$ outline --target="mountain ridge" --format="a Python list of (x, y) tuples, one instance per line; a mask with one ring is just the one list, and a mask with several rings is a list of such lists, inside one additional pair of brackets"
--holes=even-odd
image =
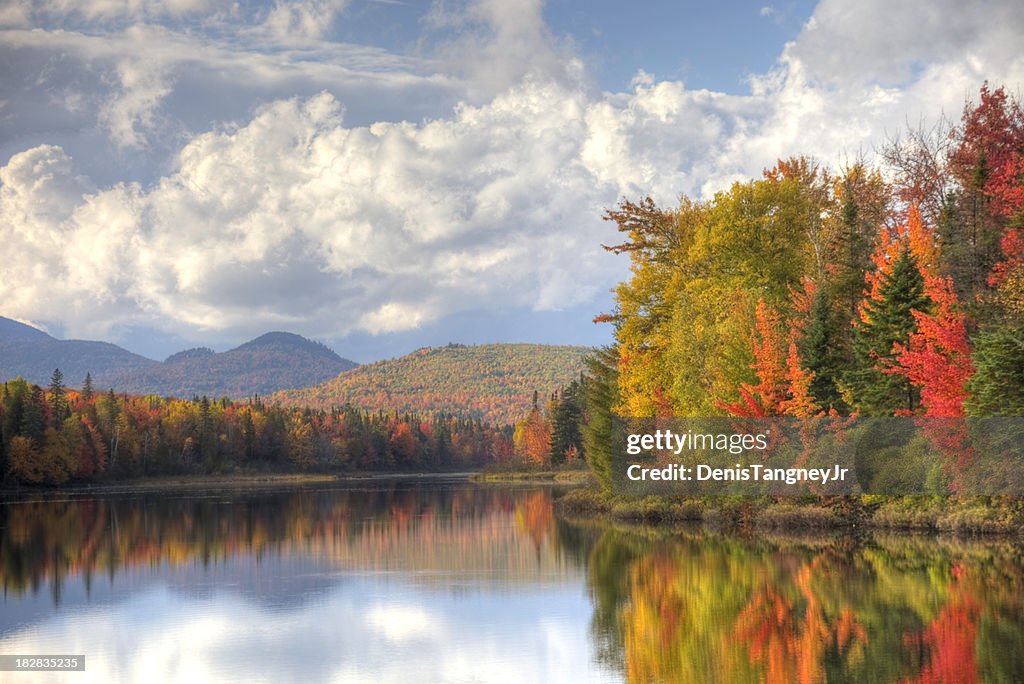
[(60, 340), (34, 327), (0, 316), (0, 381), (20, 376), (36, 384), (46, 385), (55, 367), (60, 368), (68, 385), (76, 386), (83, 381), (87, 372), (92, 375), (94, 386), (134, 394), (156, 394), (188, 398), (194, 395), (241, 398), (319, 383), (358, 365), (341, 357), (324, 345), (292, 333), (276, 331), (266, 333), (225, 352), (217, 353), (207, 347), (197, 347), (172, 354), (161, 362), (134, 353), (111, 343), (85, 340)]

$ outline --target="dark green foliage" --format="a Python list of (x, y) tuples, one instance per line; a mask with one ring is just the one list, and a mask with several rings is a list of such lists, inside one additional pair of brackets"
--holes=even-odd
[(979, 335), (975, 343), (974, 361), (976, 372), (968, 384), (970, 395), (965, 405), (969, 415), (986, 416), (1024, 416), (1024, 330), (1021, 326), (1007, 327), (999, 326)]
[(928, 311), (929, 302), (924, 290), (924, 280), (908, 248), (904, 247), (900, 252), (890, 272), (884, 275), (876, 297), (865, 300), (864, 315), (855, 333), (855, 352), (859, 368), (848, 375), (848, 381), (854, 392), (854, 403), (862, 415), (890, 415), (902, 411), (913, 411), (919, 404), (919, 391), (903, 376), (885, 372), (894, 366), (896, 355), (892, 349), (895, 344), (905, 345), (917, 325), (912, 311)]
[(856, 189), (852, 181), (846, 183), (844, 200), (841, 211), (841, 227), (830, 249), (835, 266), (830, 283), (831, 297), (838, 305), (841, 312), (848, 318), (852, 318), (863, 295), (865, 273), (869, 267), (873, 243), (877, 227), (867, 223), (855, 197)]
[(50, 414), (51, 425), (56, 429), (60, 430), (64, 422), (70, 415), (70, 411), (63, 381), (63, 375), (59, 368), (55, 368), (51, 377), (49, 388)]
[(92, 401), (94, 394), (94, 386), (91, 373), (87, 372), (83, 382), (81, 394), (82, 394), (83, 401), (88, 402)]
[(613, 407), (619, 402), (618, 385), (618, 351), (615, 347), (601, 348), (586, 360), (587, 378), (584, 387), (586, 414), (582, 432), (583, 441), (588, 465), (598, 479), (602, 489), (608, 492), (612, 491), (614, 470), (618, 461), (625, 454), (618, 454), (614, 446), (614, 420)]
[(549, 411), (549, 418), (551, 425), (551, 461), (556, 464), (567, 460), (567, 454), (573, 453), (575, 458), (586, 456), (581, 429), (583, 421), (583, 389), (579, 381), (573, 380), (552, 399)]
[(18, 432), (33, 441), (37, 447), (42, 445), (47, 424), (46, 418), (47, 408), (42, 388), (37, 385), (32, 385), (24, 407)]
[(841, 318), (835, 315), (828, 296), (824, 290), (818, 290), (815, 294), (809, 314), (809, 319), (802, 350), (805, 368), (815, 374), (810, 386), (810, 391), (817, 405), (827, 409), (831, 407), (838, 409), (843, 407), (844, 403), (838, 389), (837, 382), (845, 371), (842, 357), (844, 341), (842, 331)]

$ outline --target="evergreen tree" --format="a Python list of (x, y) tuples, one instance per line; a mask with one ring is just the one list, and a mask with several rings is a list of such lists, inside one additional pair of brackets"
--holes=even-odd
[(63, 375), (59, 368), (55, 368), (52, 374), (49, 388), (49, 396), (51, 411), (50, 417), (52, 426), (57, 430), (61, 429), (65, 420), (71, 414), (63, 380)]
[(839, 410), (844, 404), (836, 382), (841, 378), (844, 369), (842, 355), (843, 342), (838, 320), (833, 311), (828, 295), (824, 289), (818, 289), (812, 301), (802, 351), (803, 364), (806, 369), (814, 374), (809, 387), (811, 394), (818, 405), (826, 408), (833, 407)]
[(977, 336), (973, 360), (976, 370), (975, 374), (968, 383), (969, 398), (964, 404), (969, 415), (986, 416), (1024, 416), (1024, 326), (1007, 327), (999, 326)]
[(81, 396), (84, 402), (87, 403), (91, 402), (94, 396), (94, 386), (90, 371), (89, 373), (88, 371), (83, 382)]
[(890, 270), (882, 276), (876, 295), (865, 300), (862, 307), (861, 318), (855, 332), (855, 352), (858, 363), (857, 369), (849, 374), (848, 383), (853, 390), (854, 405), (862, 415), (892, 415), (898, 412), (911, 412), (919, 405), (919, 393), (906, 377), (892, 373), (897, 355), (893, 348), (895, 344), (906, 346), (911, 334), (917, 327), (913, 311), (927, 312), (930, 303), (925, 293), (924, 280), (908, 247), (903, 245)]
[(619, 403), (618, 376), (618, 350), (614, 347), (607, 347), (599, 350), (586, 360), (587, 370), (584, 396), (587, 416), (583, 426), (582, 434), (587, 463), (606, 493), (612, 490), (616, 464), (625, 456), (615, 448), (614, 440), (615, 430), (613, 408)]
[(19, 433), (33, 441), (37, 448), (43, 445), (46, 428), (46, 405), (42, 389), (37, 385), (32, 385), (27, 400), (24, 405)]
[(552, 461), (556, 463), (564, 461), (567, 453), (573, 450), (577, 454), (584, 453), (583, 442), (581, 431), (582, 416), (581, 393), (580, 383), (574, 380), (567, 386), (553, 399), (550, 412), (552, 430), (551, 439), (551, 453)]

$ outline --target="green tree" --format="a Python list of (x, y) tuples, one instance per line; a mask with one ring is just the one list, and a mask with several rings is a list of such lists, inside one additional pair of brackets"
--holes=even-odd
[(809, 388), (816, 404), (823, 407), (841, 409), (844, 405), (838, 383), (846, 369), (842, 358), (843, 346), (841, 319), (833, 310), (828, 294), (824, 289), (818, 289), (814, 295), (809, 313), (805, 335), (802, 346), (803, 367), (814, 374)]
[(43, 446), (47, 424), (46, 417), (46, 404), (42, 389), (37, 385), (32, 385), (25, 403), (18, 432), (33, 441), (37, 448)]
[(81, 394), (82, 400), (87, 404), (91, 402), (94, 396), (94, 387), (92, 377), (90, 372), (87, 372), (83, 382)]
[(553, 462), (558, 463), (565, 461), (567, 453), (573, 453), (578, 456), (585, 453), (581, 431), (583, 413), (581, 384), (575, 380), (559, 392), (552, 401), (549, 412), (552, 432), (551, 437), (551, 454)]
[(584, 395), (586, 415), (582, 430), (584, 449), (588, 465), (597, 478), (602, 488), (607, 492), (611, 492), (616, 467), (625, 455), (618, 453), (614, 443), (615, 425), (614, 407), (619, 404), (618, 367), (619, 351), (613, 347), (604, 347), (586, 360), (587, 376), (584, 385)]
[(965, 408), (969, 415), (986, 416), (1024, 416), (1024, 327), (999, 325), (979, 335), (975, 341), (975, 349), (972, 359), (976, 369), (975, 374), (968, 383), (969, 396), (965, 403)]
[(902, 245), (890, 270), (882, 275), (877, 291), (865, 299), (855, 334), (855, 351), (858, 363), (857, 369), (848, 374), (848, 383), (852, 389), (854, 405), (862, 415), (891, 415), (902, 411), (913, 412), (919, 404), (919, 392), (908, 379), (889, 371), (894, 367), (897, 354), (892, 350), (895, 344), (906, 346), (911, 334), (917, 327), (912, 311), (927, 312), (930, 303), (925, 293), (924, 280), (909, 247)]
[(59, 368), (55, 368), (52, 374), (49, 386), (50, 418), (51, 424), (55, 429), (60, 430), (63, 426), (64, 421), (71, 415), (70, 406), (67, 398), (66, 389), (63, 380), (63, 374)]

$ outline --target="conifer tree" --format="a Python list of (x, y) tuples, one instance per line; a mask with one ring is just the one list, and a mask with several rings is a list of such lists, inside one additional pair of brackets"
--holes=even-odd
[(925, 294), (924, 280), (909, 247), (903, 244), (889, 272), (883, 273), (872, 294), (861, 305), (861, 318), (855, 331), (855, 349), (858, 365), (848, 376), (848, 383), (852, 388), (855, 407), (863, 415), (889, 415), (913, 412), (919, 404), (919, 392), (906, 377), (887, 372), (894, 367), (898, 353), (893, 345), (906, 345), (917, 324), (913, 311), (926, 312), (929, 307), (929, 300)]
[(88, 404), (94, 398), (94, 387), (92, 377), (90, 372), (87, 372), (83, 382), (81, 396), (83, 401)]
[(64, 420), (70, 416), (70, 409), (63, 381), (63, 374), (59, 368), (55, 368), (52, 374), (49, 388), (49, 398), (51, 410), (50, 418), (52, 426), (59, 431), (62, 428)]
[(619, 403), (618, 374), (619, 351), (613, 347), (600, 349), (586, 361), (587, 373), (584, 395), (587, 418), (583, 425), (582, 436), (588, 465), (597, 478), (603, 490), (608, 492), (612, 491), (614, 470), (617, 463), (624, 455), (617, 452), (614, 443), (614, 417), (612, 409)]
[(823, 289), (819, 289), (814, 293), (802, 346), (802, 355), (803, 365), (813, 376), (808, 389), (818, 405), (827, 408), (832, 407), (838, 409), (844, 405), (837, 383), (843, 374), (842, 351), (843, 342), (827, 292)]
[(584, 452), (580, 430), (582, 419), (582, 412), (580, 383), (574, 380), (559, 393), (552, 402), (550, 416), (552, 432), (551, 437), (551, 454), (553, 462), (563, 462), (566, 458), (566, 454), (571, 450), (578, 454)]
[(976, 370), (968, 385), (969, 396), (965, 403), (965, 409), (969, 415), (984, 416), (1024, 416), (1024, 326), (996, 326), (976, 338), (973, 362)]

